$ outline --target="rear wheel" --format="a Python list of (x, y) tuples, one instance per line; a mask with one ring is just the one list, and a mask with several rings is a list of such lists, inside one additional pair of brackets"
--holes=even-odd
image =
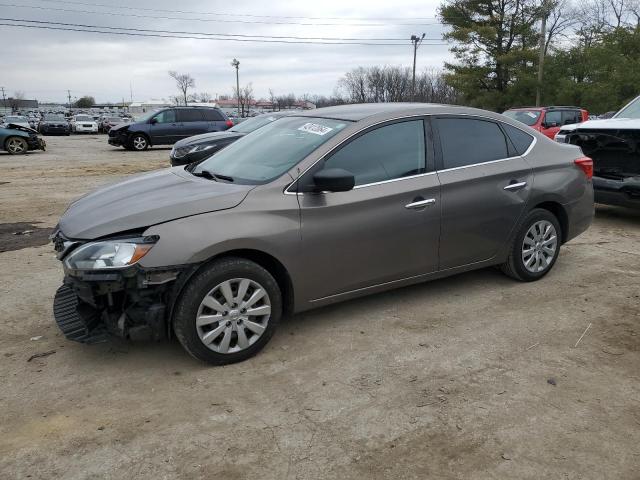
[(5, 142), (5, 150), (9, 153), (13, 155), (26, 154), (28, 150), (28, 145), (25, 139), (18, 137), (9, 137)]
[(212, 364), (219, 365), (242, 361), (256, 354), (268, 342), (276, 328), (282, 313), (282, 296), (277, 283), (271, 274), (258, 264), (241, 258), (226, 258), (215, 262), (189, 281), (175, 308), (173, 325), (176, 336), (185, 349), (195, 358)]
[(139, 151), (143, 151), (147, 149), (149, 145), (148, 139), (145, 135), (141, 134), (134, 134), (129, 141), (129, 145), (132, 150)]
[(555, 216), (549, 211), (542, 209), (534, 209), (526, 217), (522, 223), (511, 245), (508, 259), (501, 267), (504, 273), (520, 281), (534, 281), (543, 277), (551, 270), (555, 263), (559, 253), (562, 235), (560, 224)]

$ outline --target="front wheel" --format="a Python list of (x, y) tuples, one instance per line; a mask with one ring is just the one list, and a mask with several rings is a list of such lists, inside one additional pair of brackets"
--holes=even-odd
[(555, 215), (544, 209), (534, 209), (524, 219), (511, 245), (508, 259), (501, 267), (504, 273), (511, 277), (521, 281), (535, 281), (546, 275), (553, 267), (557, 259), (560, 249), (562, 234), (561, 227)]
[(28, 150), (28, 146), (27, 141), (20, 137), (9, 137), (5, 143), (5, 148), (8, 153), (13, 155), (26, 154)]
[(269, 272), (258, 264), (242, 258), (227, 258), (216, 261), (189, 281), (175, 308), (173, 320), (173, 326), (176, 336), (185, 349), (194, 357), (210, 364), (219, 365), (242, 361), (254, 355), (264, 347), (274, 333), (282, 313), (282, 296), (277, 282)]
[(136, 134), (131, 137), (129, 144), (132, 150), (139, 151), (143, 151), (147, 149), (149, 145), (148, 138), (144, 135), (140, 134)]

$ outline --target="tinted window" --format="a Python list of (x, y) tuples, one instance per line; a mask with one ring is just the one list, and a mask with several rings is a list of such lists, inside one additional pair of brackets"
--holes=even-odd
[(516, 150), (519, 155), (523, 155), (529, 147), (533, 141), (533, 137), (527, 133), (506, 123), (501, 123), (506, 132), (509, 138), (515, 147)]
[(341, 168), (354, 174), (356, 185), (366, 184), (414, 175), (425, 172), (425, 154), (424, 129), (422, 120), (415, 120), (388, 125), (378, 128), (363, 135), (352, 141), (329, 158), (325, 163), (325, 168)]
[(178, 111), (179, 113), (179, 122), (199, 122), (203, 121), (203, 116), (201, 110), (197, 109), (182, 109)]
[(154, 117), (157, 121), (157, 123), (175, 123), (176, 121), (176, 114), (175, 110), (166, 110), (161, 112)]
[(541, 113), (539, 110), (506, 110), (503, 114), (508, 117), (512, 119), (516, 120), (529, 126), (533, 126), (537, 123)]
[(561, 126), (562, 124), (562, 112), (560, 111), (547, 111), (545, 115), (545, 117), (544, 121), (547, 127), (551, 126), (552, 124), (556, 124), (557, 126)]
[(581, 122), (581, 115), (579, 111), (571, 110), (567, 110), (562, 112), (562, 125), (565, 125), (579, 123)]
[(206, 109), (201, 110), (202, 113), (205, 121), (224, 121), (224, 119), (221, 113), (214, 109), (210, 108)]
[(509, 157), (507, 149), (506, 139), (498, 125), (494, 122), (474, 119), (450, 118), (440, 118), (437, 122), (442, 151), (444, 169), (470, 165)]

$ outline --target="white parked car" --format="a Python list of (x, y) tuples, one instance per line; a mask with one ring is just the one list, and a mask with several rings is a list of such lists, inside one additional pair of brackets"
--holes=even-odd
[(2, 122), (4, 126), (11, 124), (20, 126), (28, 128), (32, 128), (27, 118), (23, 116), (15, 115), (9, 115), (5, 116)]
[(75, 115), (71, 121), (71, 128), (73, 133), (98, 133), (98, 124), (91, 115)]

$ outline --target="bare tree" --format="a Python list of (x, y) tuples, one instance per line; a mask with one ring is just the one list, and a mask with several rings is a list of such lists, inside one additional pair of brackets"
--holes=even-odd
[(25, 98), (25, 93), (22, 91), (15, 91), (13, 96), (8, 99), (10, 103), (10, 107), (15, 111), (21, 108), (21, 103)]
[(242, 87), (241, 86), (239, 91), (234, 86), (234, 91), (235, 97), (239, 100), (241, 111), (237, 113), (242, 117), (246, 116), (249, 112), (250, 106), (254, 99), (253, 95), (253, 91), (252, 82)]
[(273, 111), (280, 110), (277, 99), (273, 90), (271, 89), (269, 89), (269, 97), (272, 108)]
[(168, 74), (176, 81), (176, 85), (182, 93), (182, 97), (184, 102), (184, 105), (188, 105), (188, 99), (189, 101), (188, 93), (189, 88), (195, 88), (195, 81), (193, 77), (189, 74), (181, 74), (175, 71), (169, 71)]
[(545, 43), (545, 56), (550, 46), (559, 38), (566, 38), (567, 34), (575, 27), (578, 22), (578, 13), (576, 9), (570, 2), (570, 0), (558, 0), (552, 4), (547, 22), (547, 29)]
[(212, 95), (206, 92), (200, 92), (202, 93), (197, 93), (192, 96), (195, 102), (207, 103), (211, 102), (212, 98)]

